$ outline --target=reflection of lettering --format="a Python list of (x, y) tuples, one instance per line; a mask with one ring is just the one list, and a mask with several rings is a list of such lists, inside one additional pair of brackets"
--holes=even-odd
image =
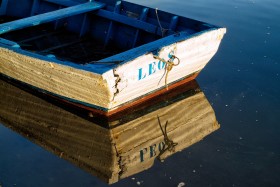
[(155, 73), (160, 70), (164, 69), (165, 65), (165, 63), (161, 61), (157, 61), (159, 62), (153, 62), (149, 64), (145, 67), (143, 67), (139, 69), (138, 70), (138, 80), (141, 80), (146, 78), (146, 77), (151, 75)]
[(164, 148), (165, 143), (163, 142), (158, 143), (160, 144), (154, 144), (148, 147), (149, 148), (144, 148), (141, 150), (140, 150), (139, 154), (140, 152), (140, 162), (144, 162), (145, 160), (146, 159), (154, 157), (158, 155)]
[(157, 145), (155, 144), (151, 146), (150, 147), (150, 158), (151, 158), (156, 155), (156, 150), (155, 149)]

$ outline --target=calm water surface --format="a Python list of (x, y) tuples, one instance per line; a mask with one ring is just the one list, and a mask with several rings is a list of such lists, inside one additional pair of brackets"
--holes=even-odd
[[(156, 162), (152, 168), (146, 171), (118, 182), (111, 186), (138, 186), (140, 181), (140, 186), (177, 186), (180, 182), (184, 182), (186, 186), (198, 187), (203, 186), (223, 187), (236, 186), (240, 187), (257, 186), (280, 186), (280, 94), (280, 44), (280, 0), (233, 0), (229, 1), (223, 0), (135, 0), (134, 2), (197, 19), (223, 26), (228, 29), (218, 53), (201, 73), (197, 80), (214, 109), (222, 128), (200, 142), (164, 161), (164, 163)], [(81, 170), (64, 160), (57, 157), (18, 135), (0, 124), (0, 186), (6, 187), (17, 186), (23, 187), (48, 186), (108, 186), (95, 177)]]

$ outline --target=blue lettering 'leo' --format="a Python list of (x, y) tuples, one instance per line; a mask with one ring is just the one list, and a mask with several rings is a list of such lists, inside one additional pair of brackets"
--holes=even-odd
[(142, 80), (151, 75), (157, 72), (158, 71), (163, 70), (165, 67), (165, 63), (161, 61), (157, 61), (159, 62), (153, 62), (149, 64), (146, 67), (138, 69), (138, 80)]

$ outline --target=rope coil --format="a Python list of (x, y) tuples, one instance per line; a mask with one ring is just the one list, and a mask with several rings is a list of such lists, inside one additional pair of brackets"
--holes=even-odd
[[(171, 71), (174, 66), (178, 66), (180, 63), (180, 59), (174, 55), (170, 55), (170, 59), (167, 61), (164, 59), (159, 57), (159, 56), (156, 55), (152, 56), (156, 59), (160, 60), (160, 61), (165, 63), (165, 85), (168, 89), (167, 81), (169, 72)], [(177, 63), (174, 63), (175, 58), (177, 61)]]

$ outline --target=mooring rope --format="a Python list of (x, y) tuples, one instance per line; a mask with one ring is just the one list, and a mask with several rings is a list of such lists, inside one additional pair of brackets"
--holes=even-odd
[[(154, 58), (160, 60), (160, 61), (165, 63), (165, 85), (168, 89), (167, 81), (168, 79), (168, 75), (170, 71), (171, 71), (174, 66), (178, 66), (180, 63), (180, 59), (174, 55), (171, 55), (169, 60), (167, 62), (165, 59), (158, 57), (160, 56), (154, 55), (153, 56)], [(174, 63), (174, 60), (177, 59), (177, 63)]]
[(156, 8), (155, 11), (158, 23), (161, 30), (162, 36), (163, 38), (166, 32), (166, 31), (170, 30), (168, 29), (163, 28), (160, 22), (158, 14), (158, 8)]
[(164, 144), (163, 149), (162, 149), (157, 157), (157, 158), (161, 160), (160, 157), (163, 154), (168, 150), (170, 152), (175, 152), (175, 146), (179, 145), (177, 144), (179, 143), (175, 143), (168, 137), (167, 132), (168, 121), (166, 121), (164, 128), (163, 130), (163, 128), (160, 121), (159, 116), (157, 116), (159, 125), (161, 130), (164, 137)]

